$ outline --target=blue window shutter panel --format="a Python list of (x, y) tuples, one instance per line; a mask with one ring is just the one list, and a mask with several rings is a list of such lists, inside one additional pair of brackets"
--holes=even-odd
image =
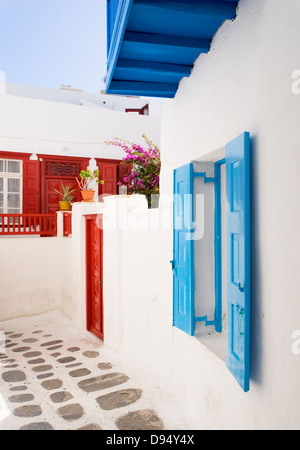
[(250, 135), (246, 131), (226, 146), (226, 164), (227, 230), (227, 352), (227, 366), (245, 392), (249, 391), (250, 369)]
[(174, 225), (173, 230), (173, 259), (172, 263), (173, 271), (173, 325), (190, 335), (194, 335), (195, 322), (194, 301), (194, 252), (193, 229), (193, 164), (188, 164), (179, 168), (174, 171), (174, 193), (173, 216)]

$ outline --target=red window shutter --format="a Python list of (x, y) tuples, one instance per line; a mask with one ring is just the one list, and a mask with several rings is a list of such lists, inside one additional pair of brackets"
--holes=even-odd
[(100, 175), (104, 181), (104, 185), (102, 185), (102, 194), (116, 195), (117, 193), (117, 164), (113, 163), (102, 163), (101, 166), (101, 175)]
[(36, 214), (40, 213), (40, 206), (39, 183), (39, 161), (33, 160), (24, 160), (23, 163), (23, 214)]

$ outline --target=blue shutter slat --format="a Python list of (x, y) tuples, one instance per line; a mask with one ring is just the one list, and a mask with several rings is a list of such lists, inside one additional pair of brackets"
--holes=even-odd
[(250, 137), (249, 133), (244, 133), (226, 146), (226, 177), (227, 217), (227, 366), (245, 392), (249, 391), (250, 367)]
[(173, 325), (190, 335), (194, 335), (195, 320), (194, 307), (194, 243), (192, 239), (193, 215), (193, 164), (189, 164), (179, 168), (174, 171), (174, 193), (173, 216), (174, 225), (173, 234), (173, 259), (172, 263), (173, 273)]

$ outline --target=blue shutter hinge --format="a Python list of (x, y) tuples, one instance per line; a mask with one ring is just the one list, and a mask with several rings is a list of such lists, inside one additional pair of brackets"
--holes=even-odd
[(207, 320), (207, 315), (200, 317), (195, 317), (195, 322), (196, 322), (204, 321), (205, 323), (206, 328), (207, 326), (211, 326), (211, 325), (215, 326), (216, 323), (215, 320), (211, 321)]
[(239, 317), (238, 322), (239, 326), (238, 324), (239, 333), (242, 337), (244, 334), (244, 328), (245, 326), (244, 319), (245, 321), (244, 316), (245, 311), (243, 307), (242, 307), (238, 304), (236, 304), (235, 307), (236, 307), (236, 311)]
[(203, 177), (204, 179), (204, 183), (213, 182), (217, 181), (216, 180), (216, 178), (212, 177), (207, 177), (206, 172), (194, 172), (194, 177)]

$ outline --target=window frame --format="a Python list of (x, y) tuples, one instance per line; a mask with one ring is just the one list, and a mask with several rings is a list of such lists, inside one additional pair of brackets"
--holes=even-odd
[[(20, 166), (20, 172), (15, 173), (13, 172), (4, 171), (0, 172), (0, 178), (3, 179), (3, 207), (0, 209), (4, 209), (3, 210), (2, 214), (21, 214), (23, 209), (23, 159), (7, 158), (0, 158), (0, 160), (4, 162), (5, 166), (5, 162), (8, 170), (8, 162), (18, 162)], [(13, 208), (8, 208), (8, 194), (19, 194), (20, 198), (20, 202), (19, 207)], [(8, 192), (8, 179), (16, 179), (20, 180), (20, 188), (19, 192)], [(8, 209), (18, 209), (18, 212), (8, 212)]]

